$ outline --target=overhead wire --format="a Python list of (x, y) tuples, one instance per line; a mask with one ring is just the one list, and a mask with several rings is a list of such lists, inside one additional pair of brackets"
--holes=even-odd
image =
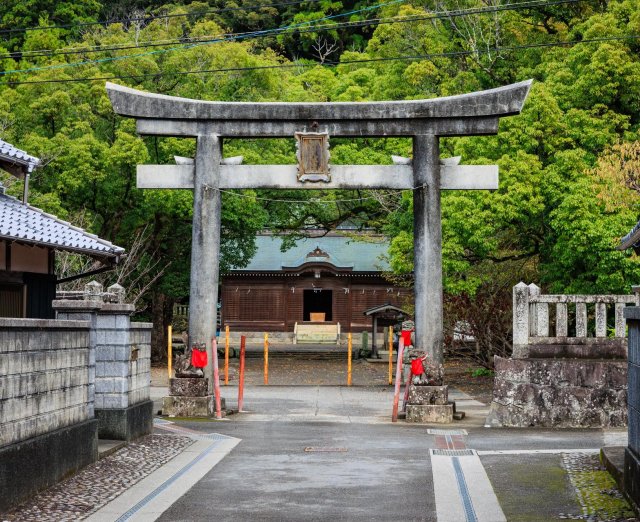
[[(297, 30), (297, 33), (304, 33), (348, 28), (352, 28), (399, 23), (408, 23), (440, 19), (461, 17), (479, 14), (489, 14), (503, 11), (520, 10), (583, 2), (589, 0), (530, 0), (530, 1), (478, 8), (461, 9), (452, 11), (443, 11), (435, 12), (424, 15), (417, 15), (401, 17), (373, 18), (362, 20), (349, 21), (328, 25), (315, 25), (307, 29)], [(175, 39), (109, 47), (99, 46), (86, 46), (81, 48), (54, 50), (17, 51), (0, 56), (0, 58), (28, 57), (51, 56), (59, 56), (155, 47), (167, 45), (178, 44), (186, 46), (195, 43), (212, 43), (222, 37), (230, 37), (255, 34), (255, 31), (240, 33), (224, 33), (217, 35), (200, 36), (196, 41), (191, 38), (185, 39)], [(272, 30), (279, 30), (279, 27)]]
[(58, 25), (25, 27), (21, 28), (0, 29), (0, 35), (21, 32), (71, 29), (98, 25), (105, 26), (120, 23), (129, 23), (141, 21), (147, 22), (159, 19), (169, 19), (181, 17), (193, 17), (237, 11), (253, 11), (270, 7), (278, 7), (308, 3), (314, 3), (322, 0), (293, 0), (293, 1), (259, 5), (230, 7), (211, 10), (199, 11), (188, 13), (179, 13), (160, 15), (147, 14), (148, 15), (90, 22), (84, 22)]
[[(248, 199), (259, 201), (281, 203), (289, 203), (304, 204), (309, 203), (331, 205), (329, 204), (360, 202), (370, 200), (376, 200), (376, 198), (372, 196), (367, 196), (358, 198), (340, 199), (323, 200), (316, 198), (312, 198), (305, 200), (282, 199), (274, 198), (268, 198), (261, 196), (256, 196), (230, 190), (211, 187), (207, 187), (222, 193), (229, 194), (233, 196)], [(409, 190), (413, 191), (423, 187), (423, 185), (406, 189), (385, 189), (385, 191), (399, 193)]]
[[(406, 0), (392, 0), (385, 2), (359, 9), (333, 15), (329, 15), (319, 19), (266, 30), (234, 34), (210, 40), (183, 43), (179, 46), (166, 49), (162, 49), (129, 55), (103, 58), (95, 60), (85, 60), (78, 62), (67, 63), (13, 70), (0, 72), (0, 76), (20, 73), (63, 68), (117, 61), (185, 49), (194, 48), (198, 46), (267, 36), (284, 32), (295, 29), (300, 33), (315, 32), (322, 30), (333, 30), (338, 29), (340, 25), (352, 27), (374, 25), (368, 21), (362, 21), (344, 22), (340, 24), (333, 24), (328, 26), (316, 25), (304, 28), (312, 23), (324, 21), (372, 10), (385, 6), (403, 2)], [(519, 3), (463, 10), (434, 13), (428, 15), (412, 17), (397, 23), (405, 23), (425, 20), (494, 12), (506, 10), (516, 10), (555, 5), (581, 2), (586, 0), (546, 0), (542, 2), (538, 0), (534, 0), (526, 3)], [(378, 24), (385, 23), (396, 23), (393, 19), (388, 20), (378, 19)]]
[(539, 48), (568, 47), (581, 44), (640, 39), (640, 35), (625, 35), (614, 37), (604, 37), (570, 41), (538, 43), (463, 51), (455, 51), (414, 55), (404, 55), (398, 56), (369, 58), (354, 60), (343, 60), (339, 62), (311, 63), (299, 62), (288, 64), (280, 64), (193, 70), (187, 70), (170, 72), (166, 71), (155, 73), (148, 73), (136, 75), (116, 75), (85, 78), (52, 79), (38, 80), (21, 80), (0, 82), (0, 85), (45, 84), (66, 83), (74, 83), (94, 81), (107, 81), (121, 79), (141, 80), (147, 78), (159, 78), (165, 76), (175, 76), (195, 74), (225, 73), (244, 72), (262, 70), (306, 68), (321, 66), (326, 67), (335, 67), (343, 65), (353, 65), (378, 62), (399, 61), (428, 60), (435, 58), (450, 58), (499, 52), (509, 52)]
[(0, 72), (0, 76), (10, 74), (48, 70), (117, 61), (130, 58), (135, 58), (164, 53), (177, 50), (193, 48), (204, 45), (226, 41), (235, 41), (253, 37), (260, 35), (271, 34), (301, 27), (307, 26), (314, 22), (318, 22), (370, 11), (385, 6), (401, 3), (406, 0), (389, 0), (374, 5), (346, 12), (333, 15), (328, 15), (317, 20), (298, 23), (279, 28), (252, 32), (228, 38), (222, 38), (208, 42), (196, 43), (188, 45), (184, 47), (174, 47), (167, 49), (160, 49), (132, 55), (119, 56), (103, 58), (95, 60), (87, 60), (76, 62), (37, 67), (32, 67), (24, 69), (19, 69)]

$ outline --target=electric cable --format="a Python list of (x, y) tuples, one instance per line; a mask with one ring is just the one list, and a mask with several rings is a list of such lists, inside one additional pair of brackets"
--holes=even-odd
[(253, 11), (271, 7), (278, 7), (302, 4), (303, 3), (314, 3), (322, 0), (296, 0), (294, 1), (259, 5), (231, 7), (212, 10), (200, 11), (189, 13), (180, 13), (161, 15), (155, 15), (151, 14), (137, 17), (98, 21), (46, 26), (37, 26), (18, 28), (4, 29), (0, 29), (0, 35), (22, 32), (52, 30), (71, 29), (98, 25), (105, 26), (120, 23), (129, 23), (139, 21), (152, 21), (158, 19), (168, 19), (182, 17), (192, 17), (236, 11)]
[(470, 51), (456, 51), (418, 55), (411, 55), (371, 58), (356, 60), (344, 60), (339, 62), (311, 63), (298, 62), (289, 64), (279, 64), (259, 66), (239, 67), (168, 72), (149, 73), (136, 75), (118, 75), (83, 78), (53, 79), (45, 80), (23, 80), (0, 82), (0, 85), (10, 85), (61, 83), (73, 83), (95, 81), (108, 81), (120, 79), (126, 79), (141, 80), (147, 78), (159, 78), (165, 76), (175, 76), (193, 74), (228, 73), (262, 70), (306, 68), (313, 67), (335, 67), (343, 65), (353, 65), (378, 62), (399, 61), (430, 60), (434, 58), (452, 58), (477, 54), (485, 54), (497, 52), (509, 52), (539, 48), (568, 47), (581, 44), (640, 39), (640, 35), (623, 35), (625, 36), (595, 38), (580, 40), (541, 43), (481, 49)]
[(57, 69), (92, 64), (96, 64), (123, 60), (130, 58), (135, 58), (164, 53), (177, 50), (193, 48), (204, 45), (226, 41), (235, 41), (260, 35), (274, 34), (299, 27), (307, 26), (314, 22), (328, 20), (369, 11), (385, 6), (401, 3), (406, 0), (388, 0), (390, 1), (384, 2), (363, 8), (333, 15), (329, 15), (316, 20), (308, 21), (279, 28), (259, 31), (244, 34), (227, 39), (223, 38), (207, 42), (191, 44), (184, 47), (175, 47), (144, 52), (133, 55), (129, 55), (112, 57), (68, 63), (22, 69), (9, 70), (0, 72), (0, 76), (29, 72)]
[[(554, 0), (548, 1), (532, 0), (524, 3), (516, 3), (480, 8), (475, 8), (436, 12), (425, 15), (417, 15), (404, 17), (373, 18), (365, 20), (348, 21), (330, 25), (319, 25), (295, 31), (300, 34), (311, 32), (382, 25), (398, 23), (407, 23), (461, 17), (479, 14), (490, 14), (503, 11), (515, 11), (566, 4), (585, 2), (589, 0)], [(174, 39), (155, 42), (107, 47), (99, 46), (90, 46), (79, 49), (17, 51), (0, 56), (0, 58), (29, 57), (70, 55), (146, 48), (177, 44), (188, 46), (194, 43), (207, 43), (216, 41), (223, 37), (230, 37), (254, 34), (256, 32), (246, 32), (242, 33), (223, 33), (219, 35), (200, 36), (198, 40), (188, 39), (188, 41)]]

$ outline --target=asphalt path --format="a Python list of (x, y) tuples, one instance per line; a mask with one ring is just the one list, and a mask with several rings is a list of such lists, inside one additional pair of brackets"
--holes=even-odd
[[(161, 516), (162, 521), (248, 520), (271, 521), (400, 520), (437, 521), (433, 482), (440, 479), (432, 474), (430, 450), (436, 447), (435, 437), (427, 432), (428, 426), (390, 422), (391, 390), (386, 387), (281, 386), (257, 387), (247, 389), (245, 404), (250, 411), (220, 422), (177, 422), (182, 426), (205, 433), (217, 433), (241, 439), (232, 451)], [(453, 393), (471, 414), (472, 422), (431, 428), (467, 429), (466, 446), (476, 450), (507, 520), (557, 520), (560, 513), (580, 513), (575, 495), (561, 466), (561, 451), (591, 451), (609, 443), (621, 443), (626, 434), (599, 430), (508, 430), (483, 427), (482, 414), (488, 408), (468, 397)], [(450, 502), (458, 502), (452, 487), (451, 496), (439, 496), (440, 511)]]

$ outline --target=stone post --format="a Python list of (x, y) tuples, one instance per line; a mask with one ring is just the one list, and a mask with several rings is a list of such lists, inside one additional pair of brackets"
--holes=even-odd
[(529, 287), (523, 282), (519, 282), (513, 289), (513, 358), (524, 358), (528, 357), (529, 350), (528, 348), (530, 331), (529, 312)]
[(540, 295), (540, 288), (535, 283), (531, 283), (528, 287), (529, 291), (529, 311), (528, 309), (529, 322), (530, 336), (539, 336), (539, 316), (538, 311), (539, 307), (538, 303), (532, 303), (530, 298), (534, 296)]
[(130, 315), (135, 311), (134, 305), (121, 303), (103, 303), (102, 295), (93, 292), (97, 287), (93, 282), (85, 285), (85, 296), (90, 296), (90, 300), (61, 300), (53, 301), (53, 307), (56, 311), (57, 319), (68, 320), (88, 320), (90, 324), (90, 365), (95, 364), (95, 368), (90, 368), (90, 383), (89, 392), (93, 397), (95, 416), (98, 421), (98, 434), (100, 438), (123, 440), (131, 440), (152, 431), (153, 403), (149, 400), (148, 395), (138, 402), (131, 404), (129, 398), (131, 382), (131, 364), (132, 352)]
[(636, 505), (640, 505), (640, 306), (628, 307), (624, 310), (624, 315), (627, 320), (628, 328), (628, 446), (625, 452), (624, 475), (624, 483), (627, 494), (632, 498)]
[(414, 183), (417, 188), (414, 191), (414, 259), (415, 315), (415, 345), (417, 349), (426, 351), (431, 362), (437, 366), (443, 365), (443, 306), (442, 283), (442, 244), (440, 190), (439, 138), (433, 134), (413, 136), (413, 157)]
[(221, 209), (221, 195), (219, 191), (219, 178), (222, 155), (220, 138), (205, 125), (202, 134), (198, 136), (195, 160), (193, 222), (192, 235), (189, 323), (189, 346), (203, 342), (207, 347), (208, 361), (204, 371), (209, 383), (209, 394), (213, 393), (213, 354), (211, 342), (216, 332), (216, 328), (219, 272)]

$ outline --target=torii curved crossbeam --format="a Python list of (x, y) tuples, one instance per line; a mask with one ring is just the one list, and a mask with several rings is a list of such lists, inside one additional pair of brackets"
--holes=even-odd
[(444, 136), (496, 133), (499, 118), (520, 113), (533, 80), (528, 80), (498, 88), (466, 94), (432, 99), (376, 102), (322, 102), (312, 103), (203, 101), (144, 92), (108, 82), (106, 88), (115, 112), (120, 115), (138, 118), (138, 130), (141, 134), (187, 136), (199, 135), (198, 122), (212, 123), (216, 133), (223, 137), (274, 137), (291, 136), (305, 126), (316, 126), (334, 136), (410, 136), (425, 133)]

